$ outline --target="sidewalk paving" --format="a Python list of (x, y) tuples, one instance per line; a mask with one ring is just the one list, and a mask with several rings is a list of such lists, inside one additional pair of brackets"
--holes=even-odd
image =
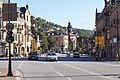
[(13, 76), (7, 76), (8, 71), (7, 68), (0, 68), (0, 80), (22, 80), (21, 77), (20, 72), (18, 70), (14, 69), (12, 70)]

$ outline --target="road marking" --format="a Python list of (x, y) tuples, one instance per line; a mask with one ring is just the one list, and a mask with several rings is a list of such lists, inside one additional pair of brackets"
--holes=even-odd
[(60, 76), (67, 78), (67, 80), (73, 80), (68, 77), (64, 77), (66, 76), (62, 74), (63, 73), (57, 72)]
[(20, 69), (21, 68), (24, 61), (22, 61), (18, 67)]
[(113, 77), (103, 76), (97, 73), (83, 69), (79, 67), (80, 68), (67, 64), (63, 64), (65, 65), (72, 68), (85, 72), (93, 75), (96, 75), (103, 78), (111, 80), (117, 80), (119, 79), (111, 78)]
[(68, 77), (65, 77), (69, 80), (73, 80)]
[(49, 68), (53, 70), (53, 69), (50, 65)]
[(65, 76), (59, 72), (56, 72), (61, 76)]

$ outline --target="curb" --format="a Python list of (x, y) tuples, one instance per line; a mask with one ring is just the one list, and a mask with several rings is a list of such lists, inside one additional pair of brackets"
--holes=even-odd
[(16, 74), (13, 76), (16, 76), (16, 80), (22, 80), (22, 76), (19, 70), (17, 69), (12, 69), (16, 71)]
[(20, 76), (16, 78), (18, 79), (16, 80), (25, 80), (24, 77), (24, 75), (22, 71), (16, 68), (17, 69), (13, 69), (16, 71), (16, 76)]
[(7, 68), (0, 68), (0, 80), (22, 80), (22, 76), (19, 70), (15, 69), (12, 70), (13, 74), (13, 76), (7, 76), (7, 70), (8, 72)]

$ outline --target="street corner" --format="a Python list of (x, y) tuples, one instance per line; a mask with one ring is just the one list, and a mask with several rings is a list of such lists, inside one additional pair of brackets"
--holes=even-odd
[(22, 77), (23, 76), (21, 71), (18, 69), (13, 69), (13, 73), (14, 71), (13, 76), (14, 78), (15, 76), (15, 80), (23, 80)]
[(19, 70), (15, 69), (12, 70), (13, 76), (7, 76), (8, 71), (7, 68), (0, 68), (0, 80), (23, 80), (21, 79), (22, 75), (21, 77), (21, 72)]

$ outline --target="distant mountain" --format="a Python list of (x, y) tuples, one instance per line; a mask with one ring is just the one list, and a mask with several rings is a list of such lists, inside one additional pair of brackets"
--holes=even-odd
[(92, 30), (82, 29), (73, 28), (73, 32), (74, 32), (78, 34), (83, 34), (87, 36), (88, 36), (88, 37), (93, 35), (93, 31)]

